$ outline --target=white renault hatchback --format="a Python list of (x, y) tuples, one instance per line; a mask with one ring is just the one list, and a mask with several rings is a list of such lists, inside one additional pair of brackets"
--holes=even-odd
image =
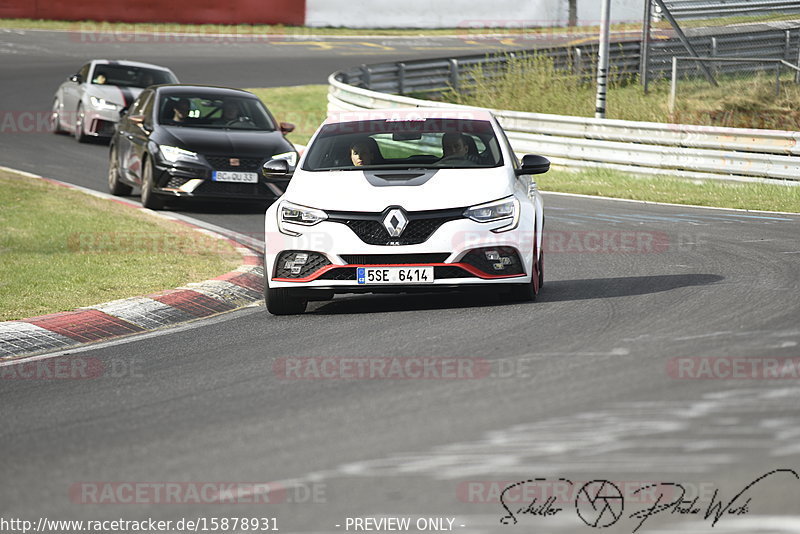
[[(278, 315), (303, 313), (309, 300), (331, 300), (336, 293), (372, 293), (450, 290), (492, 285), (518, 300), (533, 300), (543, 282), (543, 257), (541, 248), (544, 217), (541, 197), (531, 175), (547, 172), (550, 162), (541, 156), (527, 155), (519, 163), (495, 117), (485, 110), (449, 109), (402, 109), (347, 112), (330, 116), (313, 136), (284, 193), (266, 212), (265, 235), (264, 291), (268, 311)], [(269, 160), (262, 171), (267, 179), (284, 183), (290, 172), (286, 160)]]

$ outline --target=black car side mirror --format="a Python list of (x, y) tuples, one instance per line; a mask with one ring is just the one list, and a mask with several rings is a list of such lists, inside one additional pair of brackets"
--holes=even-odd
[(82, 78), (80, 74), (73, 74), (73, 75), (69, 77), (69, 81), (76, 83), (80, 83), (82, 82)]
[(262, 175), (268, 178), (272, 177), (285, 176), (289, 175), (289, 166), (288, 161), (281, 159), (272, 159), (263, 164), (262, 171)]
[(522, 160), (522, 165), (520, 169), (515, 169), (516, 176), (542, 174), (548, 172), (550, 168), (550, 161), (546, 158), (542, 156), (529, 154), (524, 156)]
[(285, 122), (281, 122), (279, 125), (281, 133), (285, 135), (295, 130), (295, 125), (292, 123)]

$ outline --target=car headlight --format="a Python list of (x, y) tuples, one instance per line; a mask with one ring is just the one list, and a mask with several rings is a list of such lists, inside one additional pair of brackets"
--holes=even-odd
[(298, 156), (297, 152), (292, 151), (274, 155), (270, 159), (277, 160), (285, 160), (289, 163), (290, 167), (296, 166)]
[(299, 233), (285, 228), (286, 223), (307, 226), (312, 226), (327, 219), (327, 215), (324, 211), (317, 209), (294, 204), (287, 201), (282, 201), (278, 208), (278, 225), (281, 232), (288, 235), (296, 236), (300, 235)]
[(100, 110), (115, 110), (120, 109), (123, 107), (107, 100), (93, 96), (90, 96), (90, 103), (93, 108)]
[(520, 207), (519, 201), (513, 196), (511, 196), (500, 200), (467, 208), (464, 212), (464, 216), (474, 221), (481, 223), (493, 222), (507, 220), (507, 224), (492, 230), (494, 232), (502, 232), (511, 230), (517, 227), (519, 221)]
[(164, 145), (160, 145), (159, 148), (161, 155), (166, 161), (173, 163), (181, 159), (184, 160), (197, 160), (197, 154), (193, 152), (177, 147)]

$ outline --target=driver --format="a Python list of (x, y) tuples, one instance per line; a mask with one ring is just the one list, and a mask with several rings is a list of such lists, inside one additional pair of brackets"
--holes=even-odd
[(442, 142), (443, 158), (452, 158), (467, 159), (468, 155), (468, 146), (464, 135), (456, 132), (447, 132), (442, 137)]

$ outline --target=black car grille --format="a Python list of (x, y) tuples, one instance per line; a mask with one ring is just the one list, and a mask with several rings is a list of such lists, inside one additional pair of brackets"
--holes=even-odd
[(202, 184), (195, 190), (195, 193), (221, 195), (246, 196), (264, 196), (269, 194), (269, 190), (260, 184), (227, 182), (219, 182), (208, 180), (204, 180)]
[(450, 253), (423, 253), (419, 254), (380, 254), (358, 255), (341, 255), (341, 257), (347, 264), (370, 265), (416, 264), (424, 264), (443, 263), (449, 257)]
[[(215, 170), (228, 171), (239, 171), (246, 172), (259, 171), (261, 166), (265, 160), (264, 158), (237, 158), (234, 156), (229, 156), (205, 156), (205, 158), (208, 162)], [(238, 159), (239, 165), (231, 165), (231, 159)]]
[(340, 268), (335, 268), (327, 271), (319, 276), (317, 280), (334, 280), (338, 281), (345, 280), (356, 280), (356, 268), (344, 267)]
[(438, 266), (434, 268), (434, 278), (438, 280), (441, 279), (466, 278), (473, 278), (477, 276), (457, 266)]
[[(325, 266), (330, 265), (330, 261), (323, 255), (315, 252), (303, 251), (285, 251), (280, 253), (275, 264), (275, 278), (280, 278), (297, 279), (309, 276), (320, 269)], [(307, 261), (300, 266), (300, 273), (292, 273), (291, 269), (291, 265), (287, 265), (287, 260), (291, 260), (297, 253), (304, 253), (308, 255)]]
[[(513, 247), (491, 247), (475, 249), (465, 255), (461, 262), (472, 266), (489, 275), (517, 275), (524, 274), (523, 266), (518, 253)], [(511, 263), (504, 266), (504, 269), (495, 269), (494, 265), (499, 262), (495, 260), (490, 260), (486, 258), (486, 251), (495, 251), (502, 257), (510, 258)]]
[(463, 208), (426, 212), (407, 212), (408, 223), (402, 234), (397, 237), (390, 236), (383, 224), (383, 220), (388, 210), (381, 213), (349, 213), (339, 212), (329, 213), (328, 221), (345, 224), (364, 242), (371, 245), (413, 245), (423, 243), (442, 225), (446, 222), (463, 218)]

